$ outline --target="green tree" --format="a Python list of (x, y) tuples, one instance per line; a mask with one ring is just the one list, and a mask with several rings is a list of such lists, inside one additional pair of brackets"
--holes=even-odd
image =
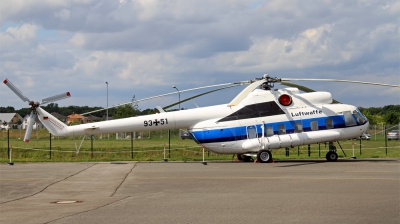
[(140, 115), (140, 110), (137, 103), (135, 101), (135, 96), (133, 96), (131, 104), (127, 104), (120, 106), (116, 107), (115, 111), (113, 115), (113, 119), (125, 118), (129, 117), (133, 117), (139, 115)]
[(384, 117), (384, 120), (386, 124), (398, 124), (400, 121), (400, 113), (392, 111), (388, 112)]
[(6, 107), (0, 107), (0, 113), (14, 113), (15, 111), (14, 107), (8, 106)]

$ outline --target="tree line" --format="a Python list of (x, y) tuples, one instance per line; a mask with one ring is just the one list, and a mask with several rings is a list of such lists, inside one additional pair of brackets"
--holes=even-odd
[(400, 105), (386, 105), (388, 106), (380, 107), (373, 107), (367, 108), (359, 107), (359, 109), (367, 118), (372, 125), (377, 124), (399, 124), (400, 122)]
[[(372, 125), (377, 124), (396, 124), (400, 123), (400, 105), (388, 105), (383, 107), (373, 107), (367, 108), (359, 107), (359, 109), (367, 118)], [(131, 104), (127, 104), (113, 108), (108, 109), (108, 115), (114, 119), (136, 116), (152, 114), (159, 112), (156, 108), (150, 109), (141, 110), (136, 103)], [(74, 113), (79, 114), (85, 113), (105, 108), (101, 107), (75, 106), (59, 107), (57, 103), (52, 103), (41, 107), (50, 113), (55, 112), (67, 116)], [(26, 115), (30, 113), (30, 108), (23, 108), (16, 111), (14, 107), (8, 106), (6, 107), (0, 107), (0, 113), (17, 113), (24, 117)], [(91, 115), (99, 117), (106, 117), (106, 110), (102, 111), (91, 113)]]

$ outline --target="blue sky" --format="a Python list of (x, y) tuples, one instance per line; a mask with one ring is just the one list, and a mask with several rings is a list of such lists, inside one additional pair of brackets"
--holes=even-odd
[[(57, 1), (39, 0), (26, 1), (20, 0), (5, 0), (0, 3), (0, 75), (2, 80), (9, 78), (30, 99), (36, 101), (68, 90), (73, 97), (58, 102), (59, 106), (82, 105), (106, 107), (107, 92), (105, 81), (109, 83), (109, 106), (130, 101), (134, 95), (139, 99), (175, 91), (172, 86), (176, 86), (181, 90), (209, 85), (249, 80), (268, 74), (273, 77), (343, 79), (395, 84), (400, 85), (400, 29), (398, 19), (400, 12), (400, 1), (370, 0), (340, 1), (277, 0), (263, 1), (194, 1), (122, 0), (118, 1), (102, 0), (61, 0)], [(380, 107), (391, 104), (400, 104), (400, 89), (395, 88), (336, 83), (296, 82), (316, 90), (332, 92), (334, 98), (341, 102), (364, 107)], [(193, 100), (200, 106), (228, 103), (244, 87), (238, 87)], [(18, 109), (28, 106), (5, 86), (0, 85), (0, 106), (12, 106)], [(178, 99), (178, 94), (160, 99), (140, 103), (139, 107), (143, 109), (172, 104)], [(183, 100), (202, 91), (180, 94)], [(192, 101), (180, 105), (186, 108), (196, 107)]]

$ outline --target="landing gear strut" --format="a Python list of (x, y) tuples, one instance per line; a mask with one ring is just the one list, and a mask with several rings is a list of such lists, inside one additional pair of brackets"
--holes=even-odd
[(257, 157), (257, 161), (259, 161), (261, 163), (270, 163), (272, 160), (272, 155), (270, 151), (266, 150), (260, 150), (259, 152), (258, 150)]

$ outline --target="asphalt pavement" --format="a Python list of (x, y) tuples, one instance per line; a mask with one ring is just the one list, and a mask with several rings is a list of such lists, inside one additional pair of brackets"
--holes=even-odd
[(267, 164), (234, 162), (210, 162), (206, 165), (196, 162), (116, 162), (86, 163), (17, 163), (13, 166), (0, 163), (0, 223), (182, 223), (325, 223), (400, 223), (400, 160), (341, 160), (337, 162), (325, 162), (324, 160), (284, 161)]

